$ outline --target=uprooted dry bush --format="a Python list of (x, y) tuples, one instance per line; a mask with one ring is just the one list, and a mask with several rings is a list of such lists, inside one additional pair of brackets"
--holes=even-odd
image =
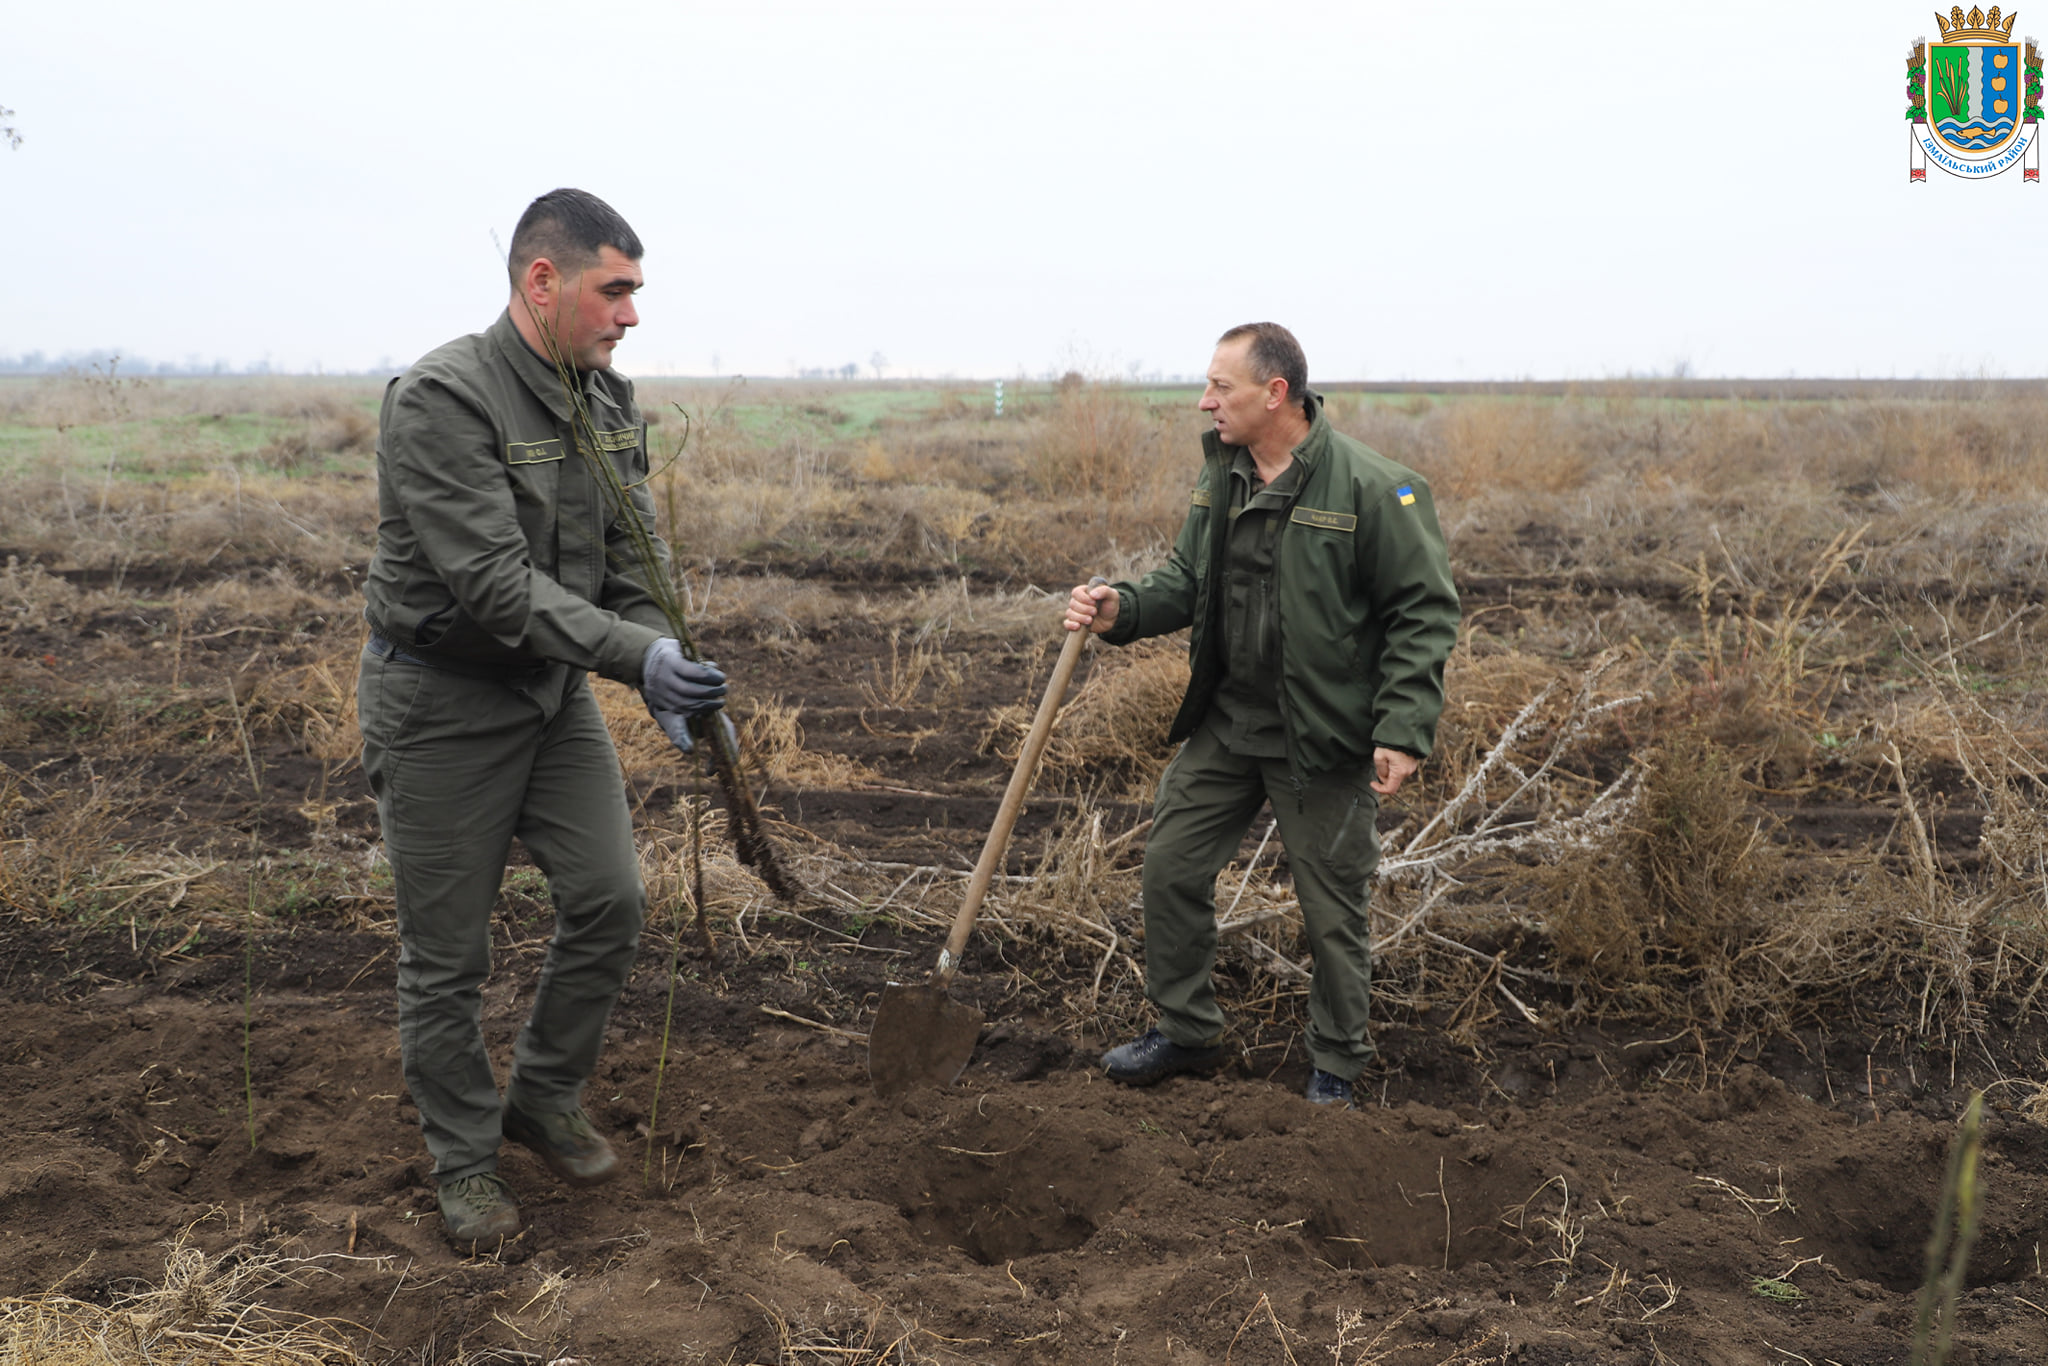
[(1915, 1031), (1927, 1038), (1982, 1027), (1994, 999), (2022, 1018), (2038, 1007), (2048, 972), (2048, 913), (2044, 913), (2044, 830), (2036, 809), (2003, 780), (1983, 788), (1985, 876), (1966, 880), (1942, 869), (1904, 763), (1892, 748), (1899, 817), (1886, 847), (1841, 858), (1792, 857), (1739, 775), (1737, 759), (1702, 735), (1674, 735), (1643, 760), (1643, 796), (1629, 820), (1554, 862), (1525, 870), (1510, 884), (1547, 931), (1556, 963), (1589, 1008), (1747, 1028), (1784, 1029), (1847, 1017), (1881, 999), (1913, 1007)]
[[(1783, 984), (1796, 978), (1773, 951), (1785, 948), (1779, 933), (1807, 908), (1785, 905), (1785, 860), (1727, 753), (1698, 734), (1681, 734), (1642, 758), (1642, 794), (1628, 820), (1596, 840), (1566, 848), (1559, 857), (1528, 870), (1518, 886), (1531, 911), (1547, 926), (1558, 966), (1601, 993), (1648, 1012), (1700, 1013), (1718, 1026), (1735, 1010), (1773, 1005)], [(1794, 942), (1809, 948), (1812, 940), (1794, 932)], [(1756, 999), (1761, 977), (1765, 999)]]

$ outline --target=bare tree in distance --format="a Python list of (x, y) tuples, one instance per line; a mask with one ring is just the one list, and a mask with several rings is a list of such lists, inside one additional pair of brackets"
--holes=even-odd
[(0, 141), (5, 141), (11, 150), (18, 150), (23, 140), (13, 124), (14, 111), (0, 105)]
[(869, 363), (873, 370), (877, 379), (881, 379), (884, 369), (888, 363), (887, 358), (879, 349), (871, 355)]

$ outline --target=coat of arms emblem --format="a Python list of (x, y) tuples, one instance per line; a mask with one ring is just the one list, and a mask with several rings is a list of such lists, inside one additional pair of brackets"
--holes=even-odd
[(2017, 13), (2002, 15), (2000, 7), (1964, 9), (1958, 5), (1946, 16), (1936, 13), (1941, 38), (1931, 48), (1924, 37), (1916, 42), (1908, 56), (1908, 117), (1911, 121), (1910, 181), (1925, 182), (1928, 162), (1960, 178), (1983, 178), (2022, 165), (2024, 182), (2039, 182), (2039, 142), (2043, 83), (2041, 54), (2033, 38), (2026, 38), (2023, 48), (2011, 38)]

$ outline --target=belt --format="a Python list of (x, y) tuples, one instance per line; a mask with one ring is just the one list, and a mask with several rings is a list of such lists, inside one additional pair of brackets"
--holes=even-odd
[(403, 651), (387, 638), (373, 631), (368, 640), (368, 648), (373, 655), (395, 661), (425, 667), (439, 667)]
[(444, 660), (430, 660), (407, 652), (379, 632), (372, 630), (367, 643), (368, 648), (373, 655), (395, 662), (452, 673), (458, 676), (489, 681), (512, 682), (525, 682), (544, 674), (553, 666), (547, 662), (493, 665)]

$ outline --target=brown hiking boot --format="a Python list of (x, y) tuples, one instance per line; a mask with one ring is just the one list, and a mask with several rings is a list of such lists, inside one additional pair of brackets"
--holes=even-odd
[(518, 1233), (520, 1224), (519, 1208), (507, 1184), (493, 1172), (479, 1172), (441, 1184), (438, 1189), (438, 1202), (446, 1236), (458, 1245), (495, 1243)]
[(503, 1109), (502, 1130), (504, 1138), (531, 1149), (561, 1180), (573, 1186), (595, 1186), (611, 1179), (620, 1170), (617, 1157), (608, 1141), (598, 1133), (581, 1107), (563, 1114), (530, 1114), (508, 1101)]

